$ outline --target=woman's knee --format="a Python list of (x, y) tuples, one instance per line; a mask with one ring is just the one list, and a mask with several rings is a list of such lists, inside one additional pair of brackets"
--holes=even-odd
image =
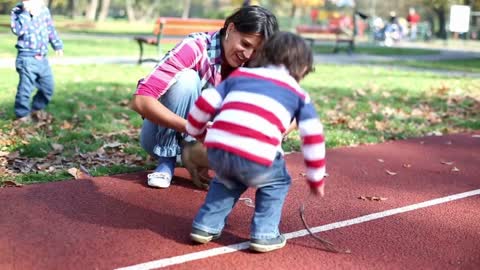
[(166, 93), (159, 101), (170, 110), (185, 119), (191, 107), (201, 94), (201, 81), (196, 71), (190, 70), (185, 70), (176, 75), (176, 81)]
[(170, 88), (165, 95), (170, 99), (174, 99), (176, 100), (188, 98), (192, 96), (197, 97), (201, 94), (201, 81), (199, 76), (197, 72), (191, 69), (187, 69), (178, 73), (175, 77), (175, 82)]

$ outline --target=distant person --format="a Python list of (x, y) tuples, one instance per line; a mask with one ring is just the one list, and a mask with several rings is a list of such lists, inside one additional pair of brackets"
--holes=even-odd
[[(290, 32), (278, 32), (269, 38), (250, 68), (240, 67), (216, 88), (205, 89), (188, 115), (187, 132), (204, 143), (207, 148), (209, 164), (216, 174), (212, 181), (204, 203), (195, 218), (190, 236), (193, 241), (200, 243), (206, 243), (220, 236), (227, 218), (238, 199), (249, 187), (256, 188), (255, 211), (251, 224), (250, 239), (250, 248), (255, 251), (266, 252), (281, 248), (286, 244), (286, 239), (279, 231), (279, 226), (283, 204), (291, 183), (291, 177), (287, 171), (281, 147), (282, 135), (290, 125), (291, 119), (296, 119), (303, 144), (302, 149), (307, 170), (307, 178), (311, 193), (323, 196), (324, 192), (325, 158), (325, 145), (323, 128), (309, 95), (299, 86), (299, 81), (312, 70), (313, 60), (312, 51), (302, 38)], [(213, 123), (207, 132), (208, 122), (213, 119)]]
[(314, 25), (318, 23), (319, 14), (319, 10), (316, 8), (312, 8), (310, 12), (310, 15), (311, 23)]
[[(13, 33), (18, 36), (16, 46), (18, 51), (16, 61), (16, 69), (19, 75), (19, 82), (16, 95), (14, 109), (17, 120), (25, 123), (31, 119), (31, 115), (44, 110), (51, 100), (54, 92), (54, 80), (51, 68), (47, 58), (48, 48), (49, 43), (53, 48), (57, 55), (63, 56), (63, 42), (59, 37), (55, 28), (53, 22), (49, 9), (45, 5), (43, 0), (24, 0), (13, 8), (11, 15), (11, 28)], [(38, 89), (30, 106), (30, 97), (34, 88)]]
[(395, 43), (400, 41), (402, 37), (402, 29), (398, 19), (395, 11), (391, 11), (389, 19), (387, 25), (385, 26), (384, 35), (385, 36), (384, 45), (388, 47), (393, 45)]
[(176, 156), (181, 154), (181, 148), (179, 138), (183, 136), (185, 132), (187, 114), (195, 101), (206, 87), (218, 85), (221, 81), (228, 77), (233, 70), (244, 65), (253, 58), (261, 44), (279, 29), (276, 17), (267, 9), (257, 6), (247, 6), (237, 10), (225, 20), (224, 28), (211, 32), (193, 33), (178, 44), (164, 56), (149, 75), (139, 81), (137, 88), (132, 100), (131, 107), (142, 116), (144, 120), (140, 136), (141, 145), (158, 163), (157, 167), (147, 177), (147, 183), (150, 187), (161, 188), (169, 188), (176, 163)]
[(409, 11), (409, 13), (407, 17), (407, 20), (409, 24), (410, 32), (410, 38), (411, 40), (415, 40), (417, 39), (418, 23), (420, 22), (421, 18), (419, 14), (417, 13), (416, 12), (414, 8), (410, 8)]

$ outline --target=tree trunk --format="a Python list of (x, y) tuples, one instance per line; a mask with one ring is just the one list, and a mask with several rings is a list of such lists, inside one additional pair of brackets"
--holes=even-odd
[(443, 39), (447, 39), (447, 33), (445, 25), (446, 25), (446, 19), (445, 8), (446, 7), (442, 6), (438, 8), (435, 8), (434, 10), (437, 15), (439, 24), (439, 30), (437, 34), (437, 36)]
[(295, 14), (296, 14), (297, 6), (294, 4), (293, 3), (290, 11), (290, 18), (294, 18)]
[(99, 21), (105, 21), (106, 17), (107, 18), (110, 6), (111, 0), (102, 0), (101, 7), (101, 9), (99, 13), (98, 20)]
[(191, 4), (191, 0), (183, 0), (183, 10), (182, 17), (183, 19), (187, 19), (189, 16)]
[(136, 21), (135, 14), (133, 6), (133, 0), (126, 0), (126, 9), (127, 17), (129, 22), (134, 22)]
[(98, 5), (99, 0), (90, 0), (90, 1), (87, 7), (86, 12), (86, 19), (90, 21), (95, 21)]
[(76, 5), (76, 1), (74, 0), (68, 0), (68, 13), (70, 18), (74, 19), (75, 15)]

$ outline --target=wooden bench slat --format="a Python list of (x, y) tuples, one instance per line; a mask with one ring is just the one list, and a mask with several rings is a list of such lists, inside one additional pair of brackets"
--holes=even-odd
[(348, 43), (348, 47), (347, 51), (349, 54), (353, 52), (354, 48), (354, 35), (347, 33), (339, 27), (335, 26), (306, 25), (298, 25), (296, 28), (296, 32), (306, 40), (309, 41), (312, 47), (315, 40), (330, 40), (336, 42), (333, 51), (335, 53), (339, 51), (339, 43)]
[(179, 27), (167, 27), (163, 29), (162, 33), (163, 35), (176, 36), (186, 36), (192, 33), (199, 32), (207, 32), (216, 31), (221, 29), (215, 26), (207, 27), (198, 27), (190, 26), (185, 28)]
[(186, 19), (175, 17), (160, 17), (155, 22), (153, 33), (155, 35), (150, 37), (140, 36), (134, 37), (134, 40), (139, 44), (140, 54), (138, 62), (140, 64), (143, 62), (153, 60), (151, 59), (142, 59), (143, 55), (143, 44), (152, 45), (157, 45), (160, 55), (160, 42), (163, 36), (174, 36), (183, 38), (192, 33), (218, 31), (224, 26), (224, 20), (197, 18), (190, 18)]

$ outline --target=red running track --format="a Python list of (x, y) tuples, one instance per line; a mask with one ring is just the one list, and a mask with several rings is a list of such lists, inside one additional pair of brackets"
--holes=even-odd
[[(129, 269), (151, 269), (167, 263), (171, 269), (425, 269), (480, 269), (480, 139), (478, 135), (461, 134), (448, 136), (422, 138), (349, 148), (338, 148), (327, 152), (329, 174), (325, 198), (307, 201), (306, 215), (309, 225), (319, 230), (318, 234), (339, 246), (350, 249), (352, 254), (335, 254), (321, 250), (321, 246), (309, 236), (300, 236), (305, 232), (297, 211), (307, 195), (307, 187), (302, 175), (304, 169), (300, 153), (286, 156), (288, 166), (294, 181), (285, 205), (281, 229), (290, 238), (285, 248), (266, 254), (256, 254), (244, 249), (249, 234), (248, 230), (253, 209), (241, 200), (234, 210), (220, 240), (203, 245), (192, 245), (188, 237), (192, 220), (206, 193), (195, 189), (183, 169), (179, 169), (174, 184), (167, 190), (150, 189), (143, 184), (147, 173), (129, 174), (0, 189), (0, 269), (115, 269), (125, 267)], [(388, 199), (382, 201), (360, 200), (359, 196), (380, 196)], [(248, 191), (243, 197), (254, 199), (254, 192)], [(223, 254), (227, 247), (233, 252)], [(390, 176), (385, 170), (397, 173)], [(433, 205), (421, 205), (429, 201)]]

